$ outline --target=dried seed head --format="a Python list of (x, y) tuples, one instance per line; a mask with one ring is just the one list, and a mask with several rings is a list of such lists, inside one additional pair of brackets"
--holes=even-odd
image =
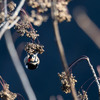
[(4, 23), (5, 17), (4, 16), (4, 12), (1, 12), (0, 15), (0, 25), (3, 21)]
[(24, 35), (28, 28), (29, 30), (30, 26), (30, 25), (28, 21), (22, 20), (24, 21), (21, 21), (15, 25), (15, 30), (16, 28), (17, 32), (21, 34), (21, 36), (25, 36)]
[[(55, 6), (55, 11), (53, 12), (56, 19), (60, 22), (65, 21), (65, 20), (69, 22), (71, 20), (71, 16), (68, 12), (68, 10), (67, 6), (70, 0), (57, 0)], [(52, 7), (51, 4), (52, 6), (52, 1), (46, 0), (37, 0), (39, 1), (35, 0), (29, 0), (29, 4), (32, 8), (36, 8), (37, 13), (42, 15), (41, 16), (44, 14), (43, 13), (47, 12), (49, 10), (47, 9)], [(34, 23), (34, 25), (35, 25), (39, 26), (43, 21), (42, 20), (40, 21), (41, 20), (37, 21), (37, 19)], [(35, 13), (34, 14), (37, 16)]]
[(26, 47), (25, 45), (25, 50), (28, 54), (32, 55), (37, 53), (42, 54), (44, 52), (44, 48), (43, 50), (44, 46), (37, 44), (31, 43), (27, 43)]
[(62, 74), (58, 73), (58, 75), (61, 81), (62, 85), (61, 89), (62, 87), (62, 89), (66, 94), (71, 92), (71, 87), (70, 82), (75, 86), (75, 82), (76, 84), (77, 80), (75, 80), (75, 78), (71, 72), (71, 74), (69, 80), (70, 78), (70, 81), (69, 83), (68, 77), (65, 72), (60, 73)]
[(79, 100), (88, 100), (88, 96), (86, 91), (82, 90), (82, 92), (81, 94), (79, 90), (78, 92), (78, 96)]
[[(30, 20), (35, 26), (39, 26), (45, 21), (47, 21), (48, 17), (46, 15), (42, 15), (38, 13), (37, 13), (33, 10), (32, 9), (31, 14)], [(33, 19), (33, 20), (32, 21), (32, 19)]]
[(0, 98), (3, 100), (15, 100), (17, 96), (17, 94), (10, 91), (9, 88), (9, 84), (5, 83), (1, 76), (0, 75), (0, 79), (4, 82), (1, 82), (1, 83), (3, 87), (3, 88), (0, 92)]
[(8, 7), (11, 13), (16, 7), (16, 5), (12, 0), (9, 4), (8, 2)]
[(27, 31), (26, 29), (26, 36), (33, 39), (34, 41), (39, 35), (38, 33), (37, 35), (35, 30)]

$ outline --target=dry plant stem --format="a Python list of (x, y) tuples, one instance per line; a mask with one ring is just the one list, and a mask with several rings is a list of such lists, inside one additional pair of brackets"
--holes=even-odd
[(93, 67), (91, 63), (90, 62), (89, 58), (87, 59), (90, 67), (94, 76), (96, 82), (99, 90), (99, 94), (100, 92), (100, 84), (98, 80), (97, 76)]
[(21, 0), (20, 3), (17, 8), (12, 17), (13, 20), (19, 13), (22, 8), (23, 4), (24, 6), (25, 0)]
[(5, 36), (4, 34), (5, 38), (7, 47), (12, 60), (14, 64), (14, 66), (19, 76), (25, 91), (28, 97), (28, 100), (37, 100), (33, 90), (32, 89), (31, 85), (30, 84), (27, 76), (20, 61), (14, 46), (10, 31), (8, 31), (10, 30), (6, 31)]
[[(14, 13), (12, 17), (10, 18), (13, 20), (16, 18), (20, 11), (25, 2), (25, 0), (21, 0), (20, 3)], [(3, 27), (0, 32), (0, 40), (7, 29), (8, 29), (9, 21), (7, 21)], [(7, 6), (7, 3), (5, 7), (5, 13), (7, 13), (7, 8), (6, 10)], [(5, 1), (6, 4), (7, 2)], [(9, 26), (12, 27), (14, 26)], [(13, 25), (14, 25), (14, 24), (13, 23)], [(1, 26), (2, 26), (2, 25), (1, 24)]]
[[(69, 75), (68, 66), (66, 60), (63, 46), (61, 40), (59, 31), (58, 24), (57, 20), (55, 19), (53, 22), (54, 31), (56, 39), (57, 44), (61, 58), (63, 65), (65, 71), (68, 76), (71, 77)], [(72, 95), (74, 99), (74, 100), (78, 100), (77, 95), (75, 88), (72, 84), (71, 81), (70, 83), (71, 85)], [(69, 80), (70, 82), (70, 78)]]
[(100, 29), (96, 26), (95, 22), (94, 24), (93, 22), (88, 16), (84, 10), (85, 9), (80, 8), (82, 7), (77, 7), (73, 12), (74, 18), (80, 28), (89, 36), (98, 47), (100, 50)]
[(11, 23), (12, 24), (8, 26), (8, 29), (10, 29), (19, 21), (20, 17), (18, 17)]

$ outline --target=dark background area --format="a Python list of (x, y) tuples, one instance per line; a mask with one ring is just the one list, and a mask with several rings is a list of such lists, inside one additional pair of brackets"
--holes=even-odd
[[(40, 60), (40, 64), (38, 69), (31, 71), (26, 69), (23, 60), (27, 53), (23, 50), (20, 57), (20, 61), (21, 61), (29, 79), (32, 87), (36, 95), (37, 99), (38, 100), (49, 100), (50, 96), (55, 95), (53, 96), (62, 95), (64, 99), (65, 100), (73, 100), (71, 94), (67, 94), (67, 96), (61, 89), (61, 84), (59, 78), (57, 74), (58, 72), (62, 73), (63, 69), (60, 57), (56, 43), (56, 42), (53, 29), (52, 20), (50, 19), (45, 23), (44, 23), (39, 27), (35, 27), (35, 28), (38, 32), (40, 35), (39, 39), (42, 45), (43, 43), (45, 51), (42, 55), (39, 55)], [(77, 24), (73, 18), (73, 11), (76, 7), (80, 6), (84, 7), (88, 15), (93, 22), (99, 27), (100, 27), (100, 5), (100, 1), (98, 0), (73, 0), (68, 4), (69, 11), (72, 16), (72, 18), (71, 22), (67, 23), (66, 21), (62, 23), (59, 24), (59, 26), (62, 42), (64, 46), (65, 51), (68, 64), (70, 64), (76, 59), (83, 55), (87, 55), (90, 59), (90, 60), (93, 65), (95, 70), (96, 70), (97, 65), (100, 65), (100, 50), (86, 34), (79, 28)], [(28, 100), (20, 80), (16, 71), (14, 67), (13, 63), (7, 50), (4, 37), (0, 40), (0, 74), (7, 83), (10, 84), (10, 90), (16, 93), (18, 93), (22, 94), (25, 99), (26, 100)], [(86, 60), (84, 60), (76, 65), (73, 69), (73, 73), (76, 78), (78, 82), (76, 84), (76, 89), (79, 90), (80, 86), (87, 80), (91, 77), (93, 76), (89, 66)], [(89, 88), (88, 93), (89, 100), (98, 100), (98, 91), (97, 86), (95, 83)], [(21, 42), (27, 42), (27, 39), (24, 37), (18, 37), (15, 41), (14, 43), (16, 48), (17, 49)], [(12, 28), (12, 36), (17, 35), (16, 31)], [(84, 86), (85, 91), (91, 82), (91, 81)], [(19, 51), (18, 54), (20, 53)]]

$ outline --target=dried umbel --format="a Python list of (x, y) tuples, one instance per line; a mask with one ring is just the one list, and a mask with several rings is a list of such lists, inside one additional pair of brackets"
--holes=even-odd
[[(54, 18), (55, 18), (60, 22), (65, 21), (65, 20), (69, 22), (71, 19), (71, 15), (69, 14), (67, 6), (70, 0), (55, 0), (55, 2), (54, 2), (50, 0), (28, 0), (28, 2), (29, 6), (30, 6), (36, 10), (33, 10), (32, 13), (33, 13), (30, 18), (34, 25), (39, 26), (45, 21), (44, 18), (44, 17), (47, 13), (47, 10), (49, 13), (48, 9), (52, 9), (52, 5), (54, 5), (54, 9), (52, 13), (53, 13)], [(46, 17), (45, 17), (46, 19), (48, 18)]]
[(35, 33), (37, 32), (35, 30), (27, 31), (26, 29), (26, 35), (28, 38), (32, 38), (34, 40), (40, 35)]
[(79, 100), (88, 100), (88, 96), (86, 91), (82, 90), (82, 92), (81, 94), (79, 90), (78, 92), (78, 96)]
[(0, 80), (1, 78), (0, 82), (3, 88), (0, 92), (0, 98), (3, 100), (15, 100), (17, 96), (17, 94), (10, 91), (9, 88), (9, 84), (5, 83), (1, 76), (0, 75)]
[(9, 4), (8, 2), (8, 5), (7, 5), (11, 13), (14, 9), (15, 11), (16, 5), (12, 0)]
[(16, 29), (18, 33), (20, 33), (21, 36), (24, 36), (25, 32), (26, 34), (27, 29), (31, 28), (30, 27), (30, 25), (28, 21), (22, 20), (20, 22), (16, 23), (15, 28)]
[(29, 22), (32, 22), (35, 26), (39, 26), (43, 23), (41, 22), (45, 22), (48, 18), (47, 16), (39, 13), (35, 13), (37, 12), (34, 10), (31, 11), (31, 16), (29, 20), (31, 21)]
[[(13, 11), (16, 7), (16, 4), (12, 1), (8, 3), (7, 6), (9, 10), (8, 11), (6, 21), (9, 21), (7, 20), (11, 21), (10, 16), (12, 15)], [(2, 8), (2, 11), (0, 13), (0, 24), (4, 22), (5, 18), (4, 13), (4, 8)]]
[[(65, 72), (60, 73), (62, 74), (58, 73), (58, 75), (61, 81), (62, 85), (61, 89), (62, 87), (62, 89), (66, 94), (71, 92), (71, 86), (69, 82), (68, 77)], [(71, 72), (70, 78), (69, 78), (72, 85), (75, 86), (75, 83), (78, 81), (76, 80), (75, 79), (75, 78)]]
[(44, 48), (43, 50), (44, 46), (37, 44), (31, 43), (27, 43), (26, 47), (25, 45), (25, 50), (29, 55), (33, 55), (37, 53), (42, 54), (44, 52)]
[(5, 18), (4, 17), (4, 12), (1, 12), (0, 15), (0, 24), (4, 22)]

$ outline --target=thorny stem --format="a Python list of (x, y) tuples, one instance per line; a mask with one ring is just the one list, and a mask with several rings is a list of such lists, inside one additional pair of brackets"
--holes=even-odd
[(99, 91), (100, 94), (100, 84), (98, 80), (97, 76), (93, 67), (91, 63), (90, 62), (89, 58), (87, 58), (87, 60), (89, 64), (93, 74), (98, 87)]
[(55, 0), (51, 0), (54, 2), (52, 2), (51, 13), (53, 20), (53, 24), (54, 32), (56, 39), (57, 44), (61, 58), (64, 69), (69, 79), (70, 85), (71, 85), (72, 95), (74, 99), (74, 100), (78, 100), (77, 95), (75, 88), (71, 82), (70, 80), (70, 76), (68, 68), (68, 66), (65, 55), (63, 45), (61, 41), (59, 30), (58, 26), (58, 22), (54, 16), (54, 13), (56, 9), (55, 10), (55, 5), (56, 1)]

